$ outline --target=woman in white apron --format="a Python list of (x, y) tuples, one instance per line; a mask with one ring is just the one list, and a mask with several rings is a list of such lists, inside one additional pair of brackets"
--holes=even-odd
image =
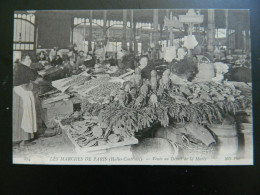
[(13, 100), (13, 144), (19, 143), (22, 145), (30, 145), (34, 143), (30, 142), (34, 137), (34, 135), (37, 131), (37, 123), (36, 106), (37, 100), (34, 95), (37, 93), (37, 89), (36, 85), (32, 81), (38, 81), (37, 77), (38, 77), (37, 73), (30, 68), (30, 62), (27, 57), (24, 57), (20, 64), (15, 64), (14, 73), (14, 77)]

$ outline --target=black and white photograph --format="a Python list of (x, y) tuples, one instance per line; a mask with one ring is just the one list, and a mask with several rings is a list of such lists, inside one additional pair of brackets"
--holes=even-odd
[(13, 21), (13, 67), (12, 146), (13, 164), (74, 165), (254, 165), (252, 94), (250, 20), (249, 9), (108, 9), (105, 10), (14, 10)]

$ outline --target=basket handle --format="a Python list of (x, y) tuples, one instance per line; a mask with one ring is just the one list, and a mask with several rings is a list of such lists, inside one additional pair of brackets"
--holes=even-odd
[(190, 142), (188, 138), (186, 137), (188, 136), (182, 135), (182, 141), (186, 141), (188, 145), (189, 143), (190, 145)]
[(205, 58), (208, 62), (209, 64), (211, 62), (209, 58), (204, 55), (203, 56), (200, 60), (199, 59), (198, 65), (200, 65), (203, 58)]

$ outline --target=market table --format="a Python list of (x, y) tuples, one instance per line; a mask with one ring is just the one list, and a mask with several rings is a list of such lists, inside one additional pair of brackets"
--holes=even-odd
[[(98, 87), (98, 85), (93, 87), (88, 88), (84, 86), (84, 82), (71, 88), (71, 85), (65, 85), (70, 82), (74, 79), (80, 77), (89, 77), (91, 80), (96, 78), (90, 78), (91, 76), (87, 72), (83, 72), (78, 75), (75, 75), (70, 77), (57, 80), (52, 82), (52, 86), (57, 89), (41, 95), (42, 118), (45, 124), (49, 128), (53, 128), (58, 125), (54, 122), (54, 118), (67, 116), (71, 114), (75, 111), (74, 106), (81, 103), (86, 99), (88, 99), (88, 92), (93, 89)], [(109, 77), (109, 81), (122, 83), (125, 80), (121, 79), (133, 74), (133, 71), (129, 71), (123, 75), (116, 77)], [(96, 75), (95, 77), (103, 79), (101, 77), (108, 74), (102, 75)], [(91, 99), (99, 99), (97, 97)]]

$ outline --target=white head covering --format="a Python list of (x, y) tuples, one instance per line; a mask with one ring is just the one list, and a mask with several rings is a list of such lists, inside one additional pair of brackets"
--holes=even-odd
[(28, 66), (29, 68), (32, 62), (29, 56), (26, 56), (22, 61), (21, 63), (24, 65)]
[(140, 64), (139, 68), (142, 69), (146, 67), (148, 63), (148, 61), (147, 57), (142, 57), (139, 62)]
[(122, 59), (125, 54), (123, 50), (121, 50), (117, 52), (117, 59)]

